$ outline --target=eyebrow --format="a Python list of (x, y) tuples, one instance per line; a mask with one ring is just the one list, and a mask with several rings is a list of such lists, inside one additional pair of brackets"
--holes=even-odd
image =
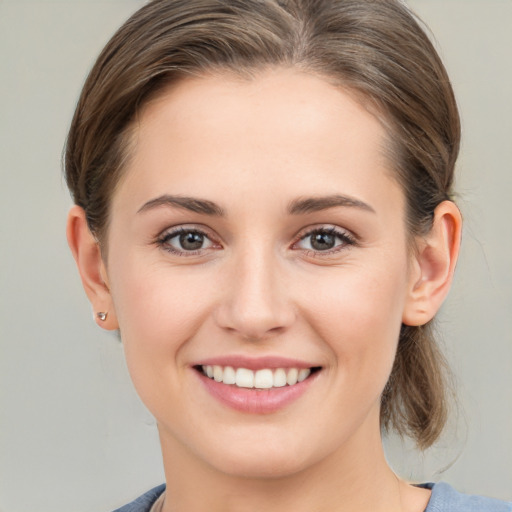
[(183, 196), (167, 195), (167, 194), (158, 197), (147, 202), (139, 209), (137, 213), (144, 212), (162, 206), (168, 206), (175, 207), (201, 214), (221, 217), (225, 216), (225, 213), (221, 207), (211, 201), (202, 199)]
[(351, 207), (356, 208), (370, 212), (375, 213), (375, 211), (371, 206), (364, 202), (348, 196), (340, 195), (330, 195), (328, 196), (301, 198), (297, 199), (291, 202), (288, 207), (288, 212), (293, 215), (297, 215), (316, 212), (335, 207)]
[[(300, 198), (292, 201), (289, 205), (287, 210), (290, 215), (297, 215), (311, 213), (337, 207), (352, 207), (375, 213), (375, 211), (371, 206), (364, 202), (348, 196), (340, 195), (331, 195), (327, 196)], [(212, 201), (184, 196), (178, 196), (165, 194), (147, 202), (136, 213), (140, 213), (163, 206), (167, 206), (176, 207), (201, 214), (220, 217), (225, 217), (225, 212), (221, 207)]]

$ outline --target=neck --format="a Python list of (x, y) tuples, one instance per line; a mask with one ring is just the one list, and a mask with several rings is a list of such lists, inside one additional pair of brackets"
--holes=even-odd
[(244, 512), (292, 510), (296, 512), (309, 512), (313, 510), (320, 512), (349, 510), (353, 512), (406, 512), (402, 505), (402, 492), (408, 492), (389, 467), (384, 456), (379, 429), (375, 428), (359, 433), (337, 450), (314, 464), (286, 476), (261, 478), (234, 475), (221, 472), (196, 457), (172, 437), (160, 432), (167, 485), (167, 497), (164, 508), (165, 512), (183, 512), (190, 511), (227, 512), (244, 510)]

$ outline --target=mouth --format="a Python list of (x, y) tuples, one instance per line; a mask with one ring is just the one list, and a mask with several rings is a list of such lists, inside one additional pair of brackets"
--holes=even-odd
[(269, 390), (289, 387), (293, 387), (301, 383), (310, 378), (321, 370), (321, 367), (298, 368), (299, 367), (265, 368), (254, 370), (242, 367), (214, 365), (198, 365), (193, 368), (209, 379), (219, 383), (238, 388), (261, 390)]

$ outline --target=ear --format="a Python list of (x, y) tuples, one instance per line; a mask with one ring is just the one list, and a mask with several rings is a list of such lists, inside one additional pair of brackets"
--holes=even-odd
[(402, 320), (405, 325), (414, 326), (424, 325), (435, 316), (450, 289), (459, 252), (461, 235), (462, 221), (460, 211), (452, 201), (444, 201), (435, 209), (432, 230), (424, 237), (418, 237), (416, 251), (411, 261), (409, 288)]
[[(93, 308), (95, 321), (101, 327), (110, 331), (119, 328), (111, 296), (106, 269), (101, 254), (99, 244), (88, 227), (84, 210), (80, 207), (75, 205), (71, 209), (68, 216), (66, 233), (69, 246), (76, 262), (83, 286)], [(100, 313), (107, 313), (106, 318), (102, 321), (98, 315)]]

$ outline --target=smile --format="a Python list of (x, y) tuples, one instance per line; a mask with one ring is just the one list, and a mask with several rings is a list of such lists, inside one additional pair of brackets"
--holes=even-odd
[(204, 362), (194, 366), (195, 373), (207, 392), (222, 404), (243, 413), (260, 414), (268, 414), (273, 413), (290, 405), (306, 393), (311, 387), (321, 373), (322, 367), (318, 366), (307, 367), (303, 362), (295, 363), (290, 360), (279, 358), (263, 358), (256, 360), (234, 357), (224, 359), (223, 363), (219, 361)]
[(203, 374), (214, 381), (228, 385), (233, 385), (240, 388), (249, 388), (262, 389), (281, 388), (287, 386), (293, 386), (307, 379), (315, 368), (279, 368), (275, 369), (265, 368), (254, 371), (246, 368), (235, 368), (231, 366), (207, 365), (203, 365), (200, 367)]

